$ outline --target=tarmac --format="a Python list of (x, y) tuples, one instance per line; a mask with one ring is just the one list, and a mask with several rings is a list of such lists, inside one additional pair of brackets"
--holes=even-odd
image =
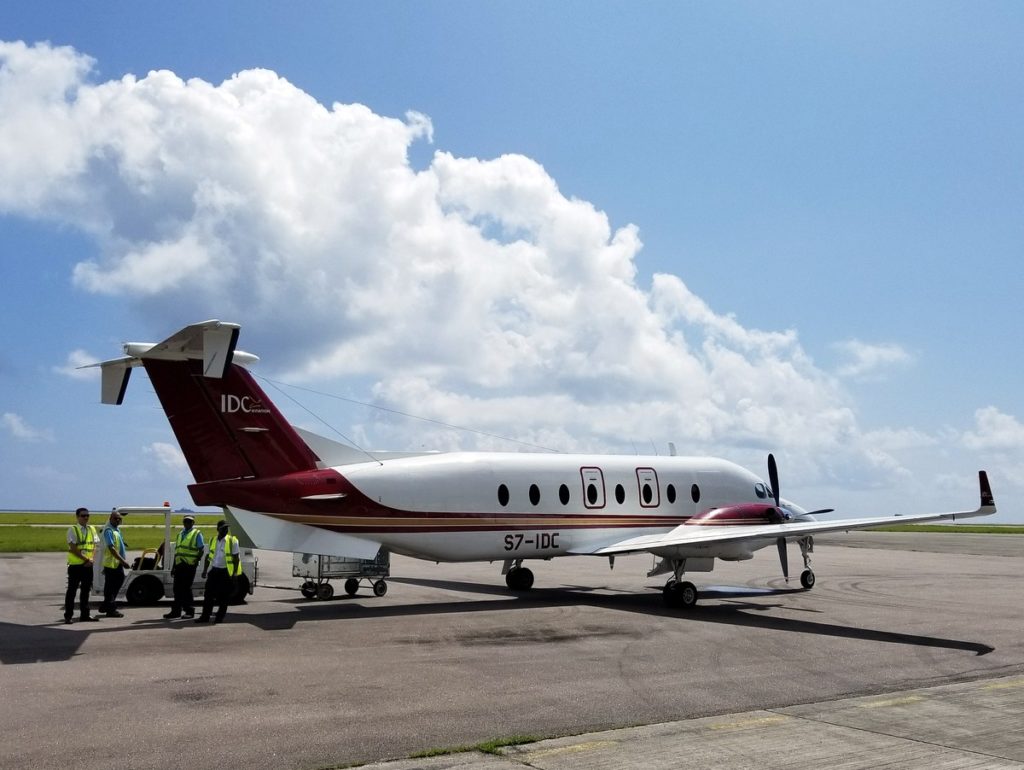
[(360, 766), (366, 770), (446, 770), (451, 767), (472, 770), (516, 770), (526, 767), (541, 770), (591, 770), (705, 768), (790, 768), (825, 767), (835, 770), (870, 768), (1024, 768), (1024, 677), (1015, 676), (768, 710), (760, 710), (565, 737), (497, 749), (498, 755), (474, 751), (435, 757), (374, 763)]
[[(325, 602), (302, 599), (288, 554), (260, 552), (260, 584), (246, 606), (231, 608), (226, 623), (213, 627), (162, 620), (166, 607), (126, 607), (124, 618), (70, 626), (60, 624), (63, 578), (62, 554), (6, 554), (0, 563), (0, 768), (62, 769), (77, 761), (126, 768), (190, 768), (220, 765), (297, 770), (359, 766), (391, 770), (547, 768), (807, 767), (1024, 768), (1024, 537), (856, 533), (817, 539), (814, 565), (819, 584), (808, 592), (783, 582), (773, 553), (692, 576), (701, 591), (700, 605), (688, 614), (663, 607), (657, 580), (644, 578), (650, 557), (619, 558), (611, 572), (605, 559), (577, 558), (535, 563), (536, 587), (528, 596), (509, 595), (496, 564), (432, 564), (394, 557), (387, 596), (376, 598), (367, 591)], [(411, 757), (529, 735), (539, 740), (485, 752), (468, 750), (416, 758)]]

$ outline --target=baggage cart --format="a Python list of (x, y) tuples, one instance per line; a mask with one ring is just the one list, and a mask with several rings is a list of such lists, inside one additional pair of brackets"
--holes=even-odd
[(329, 582), (333, 579), (344, 579), (344, 590), (350, 596), (355, 596), (363, 580), (369, 583), (374, 595), (380, 597), (386, 594), (388, 587), (385, 580), (390, 574), (390, 553), (383, 547), (374, 559), (357, 559), (335, 556), (305, 553), (293, 553), (293, 577), (305, 578), (300, 587), (300, 592), (308, 599), (328, 600), (334, 597), (334, 587)]

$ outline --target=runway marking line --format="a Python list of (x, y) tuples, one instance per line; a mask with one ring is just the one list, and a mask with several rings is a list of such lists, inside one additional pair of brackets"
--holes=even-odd
[(771, 725), (789, 721), (791, 717), (779, 715), (774, 716), (761, 717), (710, 725), (710, 730), (735, 730), (753, 727)]
[(982, 690), (991, 690), (1012, 688), (1019, 687), (1024, 687), (1024, 679), (1017, 679), (1004, 682), (991, 683), (983, 686)]
[(547, 757), (557, 755), (577, 753), (608, 748), (618, 745), (620, 741), (608, 740), (597, 740), (560, 747), (526, 752), (527, 761), (534, 758)]
[(923, 696), (916, 695), (906, 696), (907, 697), (896, 698), (859, 704), (860, 708), (874, 708), (908, 704), (925, 700)]

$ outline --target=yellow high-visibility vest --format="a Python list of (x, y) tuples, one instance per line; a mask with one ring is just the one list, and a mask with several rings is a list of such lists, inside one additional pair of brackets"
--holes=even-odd
[[(76, 523), (74, 526), (77, 541), (76, 545), (81, 553), (91, 560), (93, 556), (95, 546), (95, 542), (97, 538), (95, 527), (92, 525), (83, 526)], [(76, 555), (69, 550), (67, 557), (67, 561), (68, 565), (80, 565), (86, 563), (86, 559)]]
[[(121, 563), (119, 559), (111, 554), (105, 537), (104, 536), (103, 551), (104, 556), (102, 564), (103, 568), (117, 568)], [(111, 527), (115, 539), (114, 548), (120, 555), (123, 543), (123, 538), (119, 530)]]
[[(229, 534), (223, 539), (224, 545), (225, 564), (230, 577), (236, 577), (242, 573), (241, 556), (240, 551), (237, 555), (232, 553), (234, 548), (238, 542), (238, 537)], [(219, 539), (214, 539), (210, 544), (208, 553), (209, 563), (212, 564)]]
[(199, 534), (199, 530), (194, 527), (187, 531), (183, 529), (178, 534), (176, 538), (175, 555), (175, 563), (183, 563), (189, 565), (193, 565), (197, 564), (202, 552), (197, 546), (197, 541)]

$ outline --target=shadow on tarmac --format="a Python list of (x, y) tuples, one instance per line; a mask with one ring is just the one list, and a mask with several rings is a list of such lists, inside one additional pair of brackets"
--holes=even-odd
[[(688, 611), (667, 608), (660, 593), (640, 594), (629, 592), (608, 593), (606, 588), (579, 586), (533, 589), (527, 594), (514, 594), (501, 585), (413, 578), (391, 578), (391, 582), (455, 591), (479, 593), (504, 599), (458, 600), (399, 605), (387, 604), (362, 603), (360, 595), (321, 602), (290, 598), (267, 602), (293, 605), (298, 611), (255, 614), (228, 613), (226, 624), (249, 624), (268, 632), (294, 629), (299, 623), (310, 622), (519, 610), (553, 607), (584, 606), (670, 618), (683, 622), (700, 622), (913, 646), (951, 649), (985, 655), (995, 650), (992, 646), (976, 642), (840, 625), (768, 615), (764, 613), (786, 606), (780, 603), (752, 603), (748, 598), (802, 593), (802, 589), (774, 589), (721, 586), (706, 587), (700, 590), (701, 604)], [(168, 622), (159, 617), (104, 627), (100, 624), (67, 628), (60, 624), (35, 626), (0, 622), (0, 662), (5, 665), (69, 660), (77, 653), (85, 640), (94, 633), (115, 633), (162, 628), (175, 631), (194, 626), (191, 621)], [(508, 639), (503, 641), (557, 642), (588, 635), (586, 630), (577, 634)]]

